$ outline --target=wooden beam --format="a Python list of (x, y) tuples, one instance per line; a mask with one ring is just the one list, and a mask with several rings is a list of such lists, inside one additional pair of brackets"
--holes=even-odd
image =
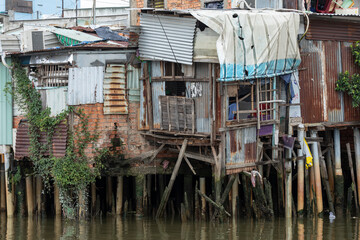
[[(195, 176), (196, 174), (196, 173), (188, 158), (185, 156), (184, 157), (184, 158), (191, 171), (192, 171)], [(179, 146), (178, 145), (177, 147), (180, 152), (181, 150)]]
[(171, 176), (169, 183), (164, 192), (161, 200), (160, 205), (157, 212), (156, 217), (157, 218), (161, 217), (163, 213), (165, 208), (172, 189), (174, 183), (178, 173), (181, 163), (185, 153), (188, 141), (187, 139), (184, 139), (181, 149), (179, 153), (178, 158)]
[(196, 189), (196, 192), (202, 197), (211, 204), (217, 208), (221, 211), (225, 213), (227, 216), (231, 217), (231, 214), (226, 211), (223, 206), (218, 204), (215, 202), (210, 198), (204, 194), (202, 193), (201, 192), (199, 189)]
[(165, 144), (163, 143), (154, 153), (148, 162), (151, 163), (156, 157), (163, 148), (164, 148)]

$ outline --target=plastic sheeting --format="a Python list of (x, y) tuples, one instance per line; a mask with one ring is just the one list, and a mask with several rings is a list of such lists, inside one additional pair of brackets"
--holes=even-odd
[(253, 11), (241, 10), (222, 11), (202, 10), (195, 10), (190, 13), (220, 35), (217, 41), (217, 50), (219, 61), (221, 66), (220, 73), (220, 81), (231, 81), (270, 77), (291, 73), (298, 68), (301, 60), (297, 40), (300, 18), (298, 13), (288, 12), (278, 12), (270, 10)]

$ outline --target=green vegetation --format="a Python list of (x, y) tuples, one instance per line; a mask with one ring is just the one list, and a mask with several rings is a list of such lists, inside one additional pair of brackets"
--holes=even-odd
[[(346, 93), (350, 96), (352, 97), (352, 106), (355, 107), (359, 107), (360, 105), (360, 75), (356, 73), (351, 76), (350, 75), (348, 71), (344, 72), (346, 73), (341, 73), (340, 72), (338, 81), (336, 83), (336, 89), (337, 91), (341, 91)], [(356, 42), (355, 44), (351, 46), (353, 56), (354, 56), (356, 65), (360, 66), (360, 47), (359, 42)]]

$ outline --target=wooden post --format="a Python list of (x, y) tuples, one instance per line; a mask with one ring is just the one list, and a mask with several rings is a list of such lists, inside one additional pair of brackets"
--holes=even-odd
[(122, 214), (123, 198), (123, 176), (118, 176), (117, 179), (117, 192), (116, 209), (116, 213), (117, 215), (121, 215)]
[[(304, 206), (304, 161), (305, 160), (301, 159), (297, 161), (297, 191), (297, 211), (299, 216), (303, 216)], [(299, 148), (297, 153), (298, 157), (302, 157), (303, 156), (304, 142), (304, 125), (299, 123), (298, 128), (298, 140), (300, 143), (301, 148), (300, 149)]]
[(87, 214), (86, 208), (87, 210), (86, 201), (87, 203), (86, 199), (86, 196), (85, 191), (87, 190), (80, 190), (79, 193), (79, 218), (81, 219), (85, 219), (87, 216), (86, 212)]
[(347, 149), (349, 165), (351, 176), (352, 182), (354, 187), (353, 191), (354, 191), (355, 204), (356, 210), (357, 215), (359, 212), (359, 205), (357, 191), (356, 186), (356, 182), (354, 174), (353, 164), (351, 152), (350, 143), (347, 143), (346, 145)]
[(3, 172), (4, 170), (4, 164), (0, 164), (3, 166), (0, 169), (1, 170), (0, 173), (0, 212), (2, 212), (6, 210), (6, 199), (5, 182), (5, 173)]
[(151, 82), (150, 83), (151, 76), (149, 75), (151, 63), (147, 63), (147, 61), (144, 65), (144, 75), (146, 83), (146, 93), (147, 105), (148, 121), (150, 129), (153, 129), (153, 114), (152, 103), (152, 99)]
[(184, 175), (184, 190), (187, 197), (188, 205), (189, 205), (187, 211), (189, 211), (189, 218), (193, 215), (194, 207), (194, 197), (193, 180), (193, 176), (191, 175)]
[(143, 175), (137, 175), (135, 178), (136, 197), (136, 216), (141, 217), (139, 216), (143, 216), (143, 196), (144, 184), (145, 176)]
[(236, 218), (237, 216), (237, 200), (239, 195), (238, 188), (239, 185), (238, 180), (239, 177), (237, 173), (236, 175), (234, 183), (233, 181), (231, 198), (232, 202), (232, 214), (233, 218)]
[(113, 203), (113, 199), (112, 182), (112, 177), (108, 176), (107, 178), (106, 176), (106, 204), (107, 204), (106, 208), (108, 212), (112, 212)]
[(166, 204), (170, 195), (171, 191), (177, 175), (183, 158), (184, 156), (188, 141), (187, 139), (184, 139), (181, 149), (179, 153), (178, 158), (173, 171), (168, 185), (164, 192), (164, 193), (161, 200), (160, 205), (157, 212), (156, 217), (157, 218), (161, 217), (166, 206)]
[[(206, 201), (204, 197), (201, 197), (201, 216), (204, 221), (206, 218)], [(204, 177), (200, 177), (200, 192), (205, 195), (206, 193), (206, 181)]]
[(40, 216), (42, 213), (42, 181), (41, 176), (37, 176), (35, 177), (36, 181), (36, 188), (35, 186), (36, 192), (36, 206), (37, 212)]
[(55, 215), (60, 216), (61, 214), (61, 206), (60, 202), (59, 189), (56, 183), (54, 185), (54, 201)]
[(96, 212), (96, 183), (91, 183), (91, 215), (94, 216)]
[(355, 157), (356, 167), (357, 185), (357, 189), (359, 204), (360, 206), (360, 135), (359, 128), (355, 127), (354, 130), (354, 139)]
[(331, 193), (330, 185), (328, 180), (328, 176), (326, 168), (326, 165), (324, 160), (320, 160), (320, 165), (322, 181), (323, 181), (327, 197), (329, 206), (329, 210), (334, 214), (335, 214), (335, 211), (333, 201), (333, 197)]
[(8, 189), (9, 183), (8, 179), (10, 164), (10, 146), (3, 145), (3, 147), (5, 151), (4, 158), (5, 156), (5, 182), (6, 196), (7, 212), (7, 216), (9, 217), (13, 217), (14, 215), (15, 210), (14, 195), (14, 189), (13, 191), (9, 191), (9, 187)]
[[(313, 143), (311, 147), (313, 155), (313, 165), (315, 176), (315, 190), (316, 196), (317, 210), (317, 214), (322, 214), (323, 210), (323, 206), (322, 191), (321, 182), (320, 165), (319, 152), (317, 144), (319, 144), (316, 142), (314, 143)], [(317, 136), (317, 132), (315, 131), (311, 131), (311, 137), (316, 138)]]
[(334, 129), (334, 147), (335, 157), (334, 162), (335, 160), (335, 206), (340, 208), (343, 204), (344, 198), (344, 179), (341, 166), (341, 152), (340, 137), (340, 133), (339, 129)]
[(25, 178), (26, 184), (26, 192), (27, 208), (27, 212), (29, 217), (32, 217), (34, 212), (34, 206), (33, 185), (33, 176), (28, 176)]
[(333, 143), (331, 133), (330, 131), (326, 131), (326, 135), (327, 143), (328, 150), (326, 154), (326, 163), (328, 176), (329, 182), (330, 187), (333, 200), (334, 200), (334, 174), (333, 165), (332, 161), (334, 160), (333, 157)]
[(287, 218), (291, 218), (292, 216), (292, 164), (290, 158), (291, 160), (291, 151), (290, 149), (286, 149), (285, 170), (286, 173), (285, 178), (285, 217)]

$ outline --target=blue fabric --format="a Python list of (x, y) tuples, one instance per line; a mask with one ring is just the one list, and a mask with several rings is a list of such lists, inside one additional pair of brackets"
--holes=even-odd
[(233, 120), (234, 118), (234, 116), (233, 111), (237, 111), (237, 108), (236, 103), (232, 103), (234, 104), (229, 105), (229, 111), (228, 120)]
[(292, 74), (288, 74), (280, 76), (285, 82), (285, 83), (287, 87), (290, 82), (290, 102), (288, 103), (292, 103), (292, 100), (295, 96), (295, 94), (292, 82), (291, 80)]

